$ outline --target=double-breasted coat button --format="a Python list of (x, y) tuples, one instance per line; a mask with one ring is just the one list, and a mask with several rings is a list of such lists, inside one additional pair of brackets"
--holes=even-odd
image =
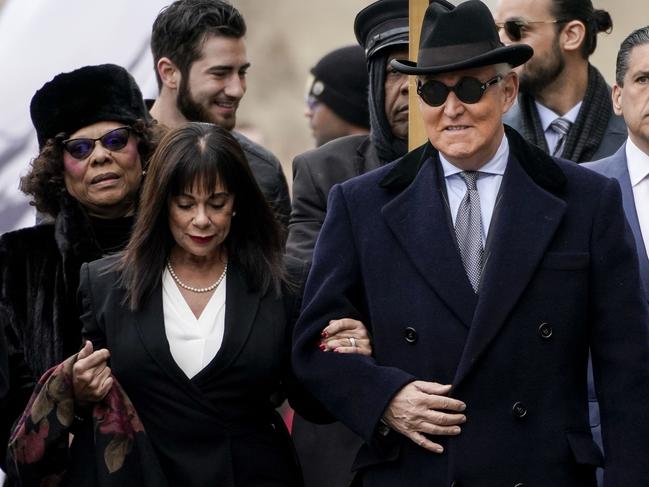
[(539, 326), (538, 330), (540, 337), (544, 339), (549, 339), (552, 337), (553, 333), (553, 329), (551, 325), (548, 323), (544, 322)]
[(516, 402), (512, 407), (512, 412), (515, 417), (519, 419), (523, 418), (527, 415), (528, 411), (524, 404), (520, 402)]
[(404, 337), (407, 342), (412, 344), (416, 342), (418, 338), (418, 335), (415, 329), (411, 327), (407, 327), (404, 331)]

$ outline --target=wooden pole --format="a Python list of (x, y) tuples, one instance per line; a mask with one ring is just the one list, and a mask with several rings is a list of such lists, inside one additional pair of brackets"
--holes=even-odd
[[(423, 144), (427, 139), (419, 108), (419, 101), (416, 92), (416, 76), (410, 76), (409, 85), (409, 151)], [(409, 0), (409, 59), (416, 60), (417, 56), (422, 23), (425, 11), (428, 6), (430, 0)]]

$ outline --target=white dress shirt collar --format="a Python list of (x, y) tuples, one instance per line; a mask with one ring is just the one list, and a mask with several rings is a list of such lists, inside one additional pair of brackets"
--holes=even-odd
[(635, 145), (629, 137), (627, 140), (625, 149), (626, 153), (627, 163), (630, 180), (632, 186), (635, 186), (649, 175), (649, 155), (644, 152)]
[(579, 102), (564, 115), (560, 115), (554, 112), (554, 111), (535, 101), (535, 102), (541, 123), (544, 132), (548, 130), (551, 123), (556, 119), (560, 117), (565, 119), (569, 121), (574, 124), (576, 120), (582, 104), (582, 101)]
[[(504, 134), (495, 155), (483, 165), (479, 170), (480, 173), (500, 175), (504, 174), (506, 168), (509, 155), (509, 146), (507, 138)], [(462, 172), (463, 170), (454, 165), (446, 159), (440, 151), (439, 155), (445, 178)]]

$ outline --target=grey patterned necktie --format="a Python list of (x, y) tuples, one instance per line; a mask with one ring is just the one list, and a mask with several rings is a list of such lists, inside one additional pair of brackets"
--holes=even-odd
[(550, 128), (559, 135), (559, 138), (556, 145), (552, 155), (553, 156), (557, 157), (561, 155), (569, 131), (572, 124), (569, 120), (559, 117), (550, 124)]
[(455, 231), (464, 267), (469, 280), (477, 295), (482, 270), (484, 249), (483, 250), (482, 237), (483, 233), (479, 195), (476, 182), (479, 173), (475, 171), (466, 171), (458, 173), (468, 187), (458, 209), (455, 225)]

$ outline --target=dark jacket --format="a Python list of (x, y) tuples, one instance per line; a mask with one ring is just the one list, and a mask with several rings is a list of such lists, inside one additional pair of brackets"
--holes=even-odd
[[(293, 201), (286, 252), (305, 261), (311, 261), (317, 238), (326, 214), (328, 193), (332, 186), (377, 168), (382, 164), (368, 135), (353, 135), (336, 139), (322, 146), (299, 155), (293, 160)], [(301, 462), (306, 487), (346, 487), (352, 479), (351, 466), (361, 444), (361, 439), (340, 422), (323, 425), (311, 423), (296, 414), (293, 421), (292, 436)]]
[[(293, 456), (290, 439), (281, 422), (275, 421), (276, 399), (285, 392), (296, 409), (307, 415), (320, 413), (297, 388), (290, 369), (290, 356), (292, 324), (299, 308), (299, 296), (287, 293), (281, 298), (270, 292), (250, 291), (236, 264), (229, 265), (226, 286), (225, 330), (222, 346), (212, 361), (190, 380), (173, 360), (165, 333), (161, 283), (135, 312), (122, 305), (124, 291), (114, 285), (118, 277), (114, 271), (105, 272), (109, 260), (103, 259), (82, 267), (79, 292), (85, 336), (93, 342), (95, 349), (105, 347), (111, 351), (110, 366), (137, 411), (170, 485), (252, 487), (261, 485), (290, 487), (301, 485), (299, 470)], [(306, 266), (291, 259), (288, 272), (297, 280), (305, 278)]]
[(287, 246), (286, 250), (288, 254), (305, 261), (311, 261), (315, 244), (326, 214), (328, 193), (332, 186), (379, 167), (381, 164), (368, 135), (353, 135), (336, 139), (322, 146), (299, 155), (293, 160), (293, 199)]
[[(627, 135), (626, 126), (622, 117), (612, 114), (608, 121), (604, 134), (599, 146), (590, 160), (597, 160), (614, 154), (626, 139)], [(520, 109), (519, 105), (515, 104), (507, 113), (503, 118), (503, 122), (515, 129), (522, 134), (523, 132), (523, 113)], [(577, 161), (580, 162), (587, 162), (585, 161)]]
[(10, 427), (25, 407), (37, 380), (46, 370), (78, 351), (81, 343), (81, 327), (76, 299), (81, 263), (101, 258), (102, 252), (93, 235), (89, 220), (76, 201), (69, 198), (64, 198), (61, 210), (54, 223), (48, 223), (7, 233), (0, 238), (0, 326), (6, 335), (8, 350), (10, 389), (8, 396), (2, 401), (0, 411), (0, 457), (4, 463), (6, 445)]
[[(595, 467), (605, 460), (590, 434), (586, 374), (590, 347), (601, 408), (606, 457), (605, 486), (642, 485), (649, 479), (649, 464), (640, 460), (649, 454), (649, 360), (647, 303), (642, 294), (633, 237), (624, 217), (619, 184), (569, 162), (550, 158), (508, 128), (510, 154), (485, 249), (485, 264), (479, 298), (473, 291), (463, 267), (452, 227), (438, 153), (427, 144), (399, 161), (333, 188), (305, 292), (303, 307), (296, 329), (293, 359), (295, 373), (332, 413), (363, 437), (366, 443), (355, 462), (364, 486), (512, 486), (595, 487)], [(446, 448), (442, 456), (426, 451), (405, 437), (383, 428), (380, 420), (393, 395), (407, 383), (419, 379), (453, 385), (450, 395), (467, 403), (467, 421), (457, 437), (434, 437)], [(320, 353), (315, 346), (323, 323), (336, 315), (362, 319), (373, 336), (373, 356)]]
[(287, 182), (280, 163), (276, 157), (269, 151), (258, 144), (252, 141), (239, 132), (233, 131), (232, 133), (242, 147), (248, 161), (251, 170), (260, 188), (282, 227), (285, 231), (288, 225), (291, 209), (291, 204)]

